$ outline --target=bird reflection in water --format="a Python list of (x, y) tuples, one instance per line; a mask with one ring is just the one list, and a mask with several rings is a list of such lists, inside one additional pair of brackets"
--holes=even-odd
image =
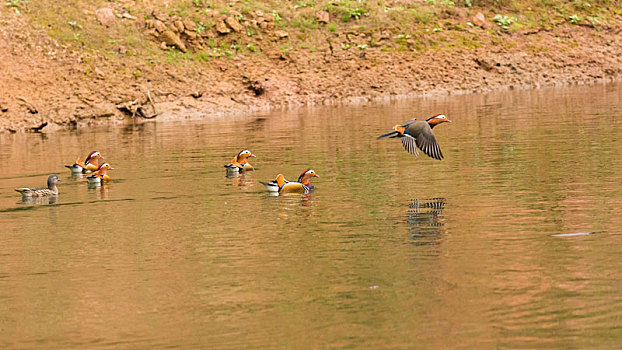
[[(289, 194), (281, 195), (277, 192), (267, 192), (267, 197), (277, 197), (286, 198), (288, 199), (283, 199), (283, 203), (287, 205), (282, 209), (288, 209), (295, 206), (298, 206), (298, 202), (302, 207), (311, 207), (313, 204), (312, 197), (311, 193), (301, 194)], [(299, 202), (295, 197), (300, 197)]]
[(102, 200), (107, 200), (109, 196), (108, 194), (109, 190), (109, 186), (104, 185), (99, 187), (99, 199)]
[(312, 201), (311, 193), (305, 193), (307, 194), (303, 194), (301, 198), (301, 205), (304, 207), (309, 207), (311, 206), (313, 202)]
[(234, 187), (243, 187), (247, 186), (252, 183), (252, 180), (249, 174), (243, 172), (241, 173), (236, 172), (235, 174), (232, 174), (228, 172), (227, 173), (226, 177), (232, 179), (232, 183)]
[[(289, 193), (281, 195), (277, 193), (275, 194), (280, 198), (274, 199), (278, 201), (278, 207), (277, 216), (284, 219), (291, 216), (295, 218), (309, 217), (313, 214), (313, 210), (307, 209), (301, 210), (301, 207), (308, 208), (313, 206), (312, 193), (298, 194)], [(276, 195), (268, 191), (267, 196), (271, 197)]]
[(109, 195), (108, 196), (110, 184), (100, 183), (87, 183), (87, 188), (90, 190), (96, 190), (97, 193), (100, 200), (104, 200), (108, 199)]
[(134, 123), (132, 124), (128, 124), (123, 127), (122, 132), (126, 135), (139, 134), (144, 132), (146, 127), (150, 127), (152, 130), (154, 126), (154, 124), (141, 123)]
[(235, 179), (239, 177), (244, 175), (245, 174), (240, 172), (236, 169), (228, 168), (226, 170), (226, 177), (228, 178)]
[(442, 214), (445, 204), (445, 198), (432, 198), (430, 199), (412, 199), (409, 205), (409, 209), (407, 213), (407, 223), (409, 227), (409, 233), (414, 245), (436, 245), (441, 237), (441, 229), (444, 225), (442, 221)]
[(266, 124), (267, 118), (263, 117), (258, 117), (253, 120), (249, 122), (245, 122), (245, 126), (247, 133), (256, 132), (259, 130), (264, 130), (266, 126)]
[(37, 205), (35, 204), (43, 205), (54, 204), (58, 203), (58, 196), (45, 196), (41, 197), (31, 196), (33, 197), (27, 196), (23, 196), (21, 200), (21, 204), (26, 204)]
[(98, 182), (87, 182), (87, 188), (90, 189), (96, 189), (102, 187), (102, 183)]

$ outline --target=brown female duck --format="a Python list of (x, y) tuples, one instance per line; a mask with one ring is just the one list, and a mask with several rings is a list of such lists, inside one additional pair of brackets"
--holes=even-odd
[(59, 192), (56, 184), (61, 181), (59, 177), (55, 174), (50, 174), (47, 181), (47, 188), (38, 189), (22, 188), (18, 188), (14, 191), (20, 192), (23, 197), (37, 197), (56, 196)]

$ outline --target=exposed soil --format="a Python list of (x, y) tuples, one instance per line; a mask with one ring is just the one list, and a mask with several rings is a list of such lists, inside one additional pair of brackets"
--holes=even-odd
[[(180, 62), (173, 64), (144, 64), (133, 58), (112, 60), (106, 56), (79, 52), (50, 38), (44, 31), (34, 29), (22, 18), (7, 11), (0, 13), (0, 132), (49, 131), (60, 128), (82, 126), (104, 121), (121, 122), (130, 119), (172, 119), (188, 117), (206, 117), (231, 113), (246, 113), (280, 107), (343, 102), (350, 103), (391, 97), (490, 91), (504, 89), (588, 83), (605, 80), (616, 80), (622, 78), (622, 26), (618, 23), (597, 28), (565, 24), (548, 29), (526, 30), (503, 33), (492, 33), (476, 26), (469, 27), (466, 31), (477, 35), (483, 46), (471, 49), (404, 51), (382, 51), (381, 44), (361, 50), (355, 48), (331, 47), (330, 39), (315, 51), (297, 50), (285, 53), (276, 49), (256, 56), (240, 55), (202, 62)], [(371, 34), (355, 33), (344, 39), (341, 32), (335, 39), (351, 40), (355, 45), (357, 38)], [(268, 40), (289, 40), (277, 33)], [(376, 42), (382, 43), (383, 37), (379, 33)]]

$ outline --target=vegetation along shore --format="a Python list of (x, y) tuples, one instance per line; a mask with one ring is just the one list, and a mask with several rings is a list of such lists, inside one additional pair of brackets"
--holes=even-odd
[(400, 96), (477, 92), (517, 88), (579, 84), (620, 79), (622, 75), (622, 1), (496, 0), (455, 0), (390, 1), (354, 0), (324, 1), (303, 0), (285, 1), (214, 1), (200, 0), (124, 1), (48, 1), (4, 0), (0, 10), (0, 132), (37, 132), (102, 123), (153, 119), (196, 118), (235, 113), (246, 113), (282, 107), (377, 100)]

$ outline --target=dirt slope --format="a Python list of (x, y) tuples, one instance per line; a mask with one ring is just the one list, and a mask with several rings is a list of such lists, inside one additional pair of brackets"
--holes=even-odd
[[(261, 47), (261, 54), (235, 53), (214, 59), (201, 60), (158, 42), (163, 36), (150, 40), (150, 16), (128, 17), (130, 25), (144, 31), (147, 50), (135, 55), (125, 55), (126, 47), (118, 46), (114, 55), (80, 47), (54, 38), (41, 26), (34, 24), (28, 16), (17, 15), (10, 9), (1, 9), (0, 17), (0, 132), (51, 131), (59, 128), (82, 126), (100, 122), (122, 122), (130, 118), (163, 120), (188, 116), (203, 117), (226, 113), (245, 113), (279, 107), (379, 99), (393, 96), (476, 92), (517, 88), (588, 83), (596, 81), (621, 79), (622, 75), (622, 27), (619, 21), (611, 21), (605, 26), (572, 25), (568, 23), (509, 31), (490, 30), (491, 22), (480, 26), (470, 24), (470, 14), (458, 14), (443, 23), (468, 23), (459, 29), (460, 39), (470, 35), (477, 38), (477, 45), (447, 45), (440, 49), (423, 49), (389, 50), (383, 42), (401, 39), (383, 30), (371, 31), (353, 29), (323, 32), (317, 39), (312, 50), (291, 46), (296, 38), (281, 29), (266, 27), (261, 38), (254, 39), (259, 47), (262, 40), (271, 43)], [(158, 60), (153, 63), (148, 51), (161, 49), (168, 55), (170, 61)], [(90, 11), (84, 17), (105, 28)], [(446, 29), (442, 34), (450, 41), (454, 32)], [(191, 46), (196, 38), (180, 36)], [(283, 51), (284, 43), (294, 48)], [(152, 57), (162, 57), (162, 53), (154, 53)], [(116, 22), (124, 19), (117, 14)]]

